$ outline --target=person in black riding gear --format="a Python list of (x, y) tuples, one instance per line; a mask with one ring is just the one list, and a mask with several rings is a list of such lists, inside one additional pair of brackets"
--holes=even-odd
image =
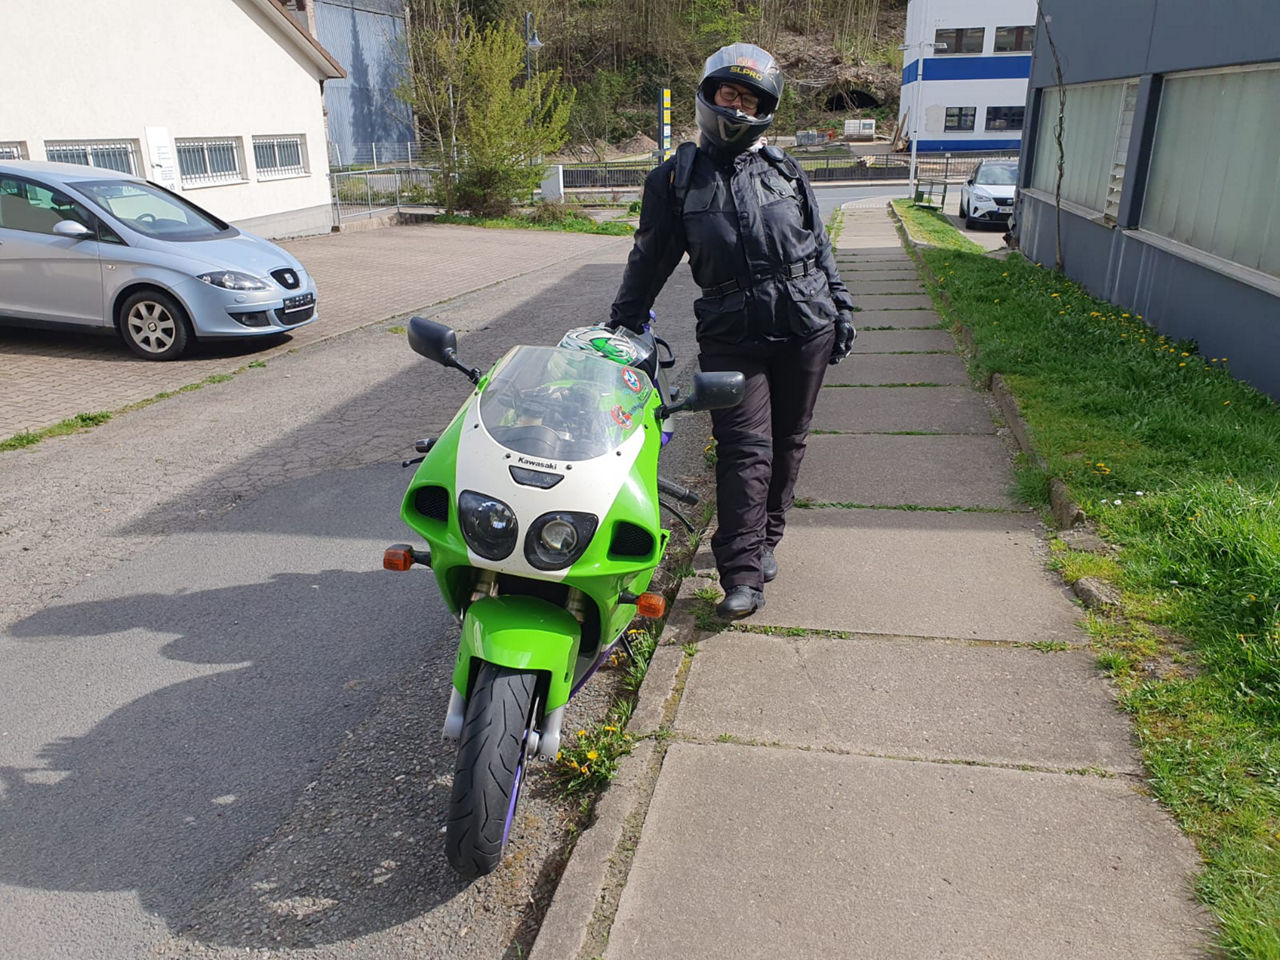
[(738, 407), (712, 412), (717, 451), (717, 530), (712, 545), (725, 597), (716, 610), (726, 619), (748, 616), (764, 605), (763, 584), (778, 574), (773, 551), (782, 536), (814, 406), (827, 367), (849, 355), (855, 335), (852, 298), (839, 276), (810, 184), (795, 159), (763, 142), (782, 92), (782, 76), (772, 56), (756, 45), (738, 43), (722, 48), (707, 59), (694, 102), (701, 143), (684, 145), (646, 177), (639, 225), (608, 324), (640, 331), (659, 292), (685, 253), (702, 294), (693, 304), (703, 371), (741, 370), (746, 376), (746, 397)]

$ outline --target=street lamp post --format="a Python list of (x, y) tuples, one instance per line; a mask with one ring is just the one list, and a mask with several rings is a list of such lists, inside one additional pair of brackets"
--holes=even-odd
[(526, 12), (525, 21), (526, 63), (526, 80), (527, 84), (531, 82), (532, 72), (532, 54), (536, 53), (543, 45), (538, 36), (533, 24), (533, 12)]
[(917, 183), (917, 145), (918, 137), (921, 88), (923, 84), (923, 53), (924, 49), (937, 50), (946, 50), (946, 43), (929, 41), (916, 41), (898, 46), (898, 50), (906, 52), (919, 47), (921, 53), (917, 60), (915, 83), (913, 94), (913, 104), (910, 110), (911, 144), (911, 154), (909, 178), (911, 200), (915, 203)]

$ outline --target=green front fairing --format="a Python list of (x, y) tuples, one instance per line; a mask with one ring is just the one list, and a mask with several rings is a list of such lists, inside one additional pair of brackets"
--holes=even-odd
[(546, 711), (566, 703), (572, 688), (580, 638), (580, 627), (576, 619), (564, 609), (537, 598), (524, 596), (483, 597), (469, 606), (464, 618), (453, 678), (453, 686), (467, 697), (474, 674), (473, 661), (482, 660), (516, 670), (544, 673), (549, 677)]
[[(445, 603), (455, 615), (463, 615), (463, 631), (452, 681), (459, 692), (468, 697), (474, 657), (516, 669), (544, 670), (551, 679), (544, 710), (552, 711), (566, 702), (575, 682), (591, 667), (595, 655), (589, 650), (580, 658), (581, 628), (570, 613), (548, 602), (525, 596), (487, 597), (469, 602), (474, 569), (456, 516), (456, 465), (459, 440), (469, 403), (464, 405), (426, 456), (405, 493), (401, 518), (430, 544), (432, 570)], [(665, 550), (670, 531), (661, 529), (656, 487), (657, 463), (661, 445), (661, 428), (654, 414), (661, 401), (656, 390), (652, 392), (641, 415), (644, 438), (639, 454), (586, 551), (563, 578), (548, 578), (579, 589), (595, 603), (600, 617), (599, 650), (613, 642), (635, 617), (635, 604), (619, 604), (619, 594), (625, 590), (638, 594), (645, 591)], [(611, 555), (609, 549), (615, 524), (626, 521), (653, 534), (653, 550), (645, 557)], [(441, 486), (449, 492), (447, 522), (424, 516), (415, 506), (416, 491), (427, 486)]]

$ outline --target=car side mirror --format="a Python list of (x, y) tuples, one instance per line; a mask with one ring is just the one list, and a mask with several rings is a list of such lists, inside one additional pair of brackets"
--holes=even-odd
[(410, 346), (416, 353), (441, 365), (463, 371), (473, 383), (478, 383), (481, 374), (478, 370), (465, 366), (458, 360), (456, 334), (449, 326), (417, 316), (410, 318), (407, 334)]
[(62, 220), (54, 225), (53, 230), (54, 234), (74, 239), (83, 239), (93, 236), (93, 232), (79, 222), (71, 220)]
[(694, 375), (693, 388), (688, 396), (676, 403), (660, 408), (657, 415), (661, 418), (665, 418), (676, 412), (709, 410), (730, 408), (740, 403), (745, 395), (745, 376), (741, 372), (733, 371), (701, 372)]

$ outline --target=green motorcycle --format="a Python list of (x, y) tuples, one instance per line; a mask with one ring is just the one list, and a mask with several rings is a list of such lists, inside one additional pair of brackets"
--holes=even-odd
[(447, 857), (456, 872), (468, 879), (488, 874), (499, 864), (513, 822), (526, 762), (532, 756), (554, 759), (559, 749), (565, 705), (609, 655), (635, 616), (661, 617), (665, 611), (662, 595), (645, 593), (670, 537), (660, 520), (661, 494), (692, 504), (697, 499), (686, 489), (657, 477), (666, 420), (677, 411), (723, 408), (741, 402), (745, 383), (741, 373), (698, 373), (688, 397), (667, 396), (659, 337), (594, 327), (569, 331), (557, 347), (513, 346), (485, 376), (458, 360), (456, 336), (449, 327), (415, 316), (409, 323), (408, 342), (422, 356), (465, 373), (477, 387), (440, 437), (418, 443), (419, 465), (402, 502), (402, 518), (429, 546), (394, 545), (383, 556), (386, 569), (432, 568), (443, 599), (462, 625), (443, 737), (460, 742), (445, 833)]

